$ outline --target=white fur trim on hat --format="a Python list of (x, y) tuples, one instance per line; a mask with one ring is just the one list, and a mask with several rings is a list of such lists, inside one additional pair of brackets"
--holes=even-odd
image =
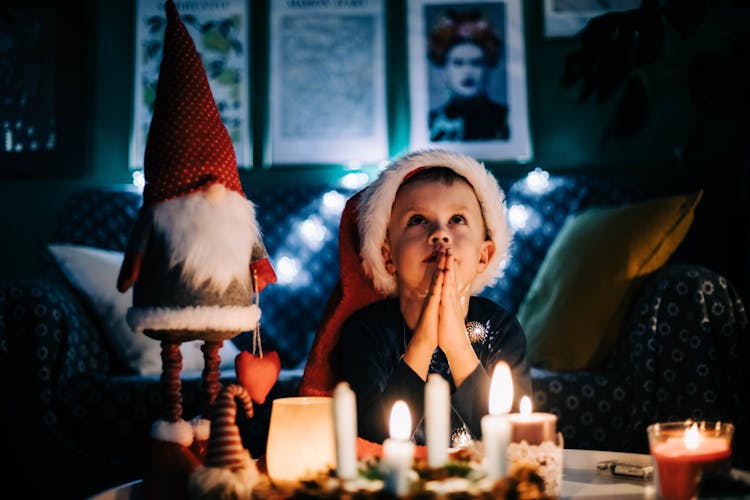
[(210, 425), (211, 421), (201, 416), (197, 416), (192, 419), (189, 422), (193, 428), (195, 440), (207, 441), (210, 435)]
[(498, 277), (500, 264), (505, 256), (511, 239), (511, 233), (506, 223), (504, 195), (495, 177), (480, 163), (468, 156), (447, 150), (431, 149), (408, 154), (393, 162), (363, 191), (358, 207), (358, 227), (361, 245), (360, 254), (364, 271), (371, 278), (376, 289), (385, 295), (392, 296), (396, 294), (397, 286), (395, 277), (386, 270), (382, 255), (382, 247), (387, 235), (387, 228), (396, 194), (406, 175), (418, 168), (431, 167), (447, 167), (466, 178), (476, 193), (484, 218), (488, 235), (495, 244), (496, 249), (485, 271), (472, 282), (471, 294), (476, 294)]
[(254, 462), (250, 462), (248, 467), (232, 470), (222, 467), (197, 466), (190, 474), (187, 485), (188, 499), (217, 499), (230, 498), (240, 500), (249, 500), (253, 498), (252, 493), (254, 487), (263, 479)]
[(186, 447), (190, 446), (193, 442), (194, 438), (194, 434), (193, 427), (186, 421), (181, 419), (175, 422), (170, 422), (160, 419), (152, 423), (151, 432), (151, 437), (161, 441), (176, 443)]
[(261, 315), (261, 309), (256, 305), (248, 306), (201, 306), (177, 308), (141, 307), (132, 307), (128, 309), (126, 320), (135, 333), (141, 333), (145, 330), (184, 330), (245, 331), (254, 329), (257, 325)]

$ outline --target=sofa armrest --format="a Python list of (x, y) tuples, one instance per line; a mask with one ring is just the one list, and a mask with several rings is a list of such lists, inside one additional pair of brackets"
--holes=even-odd
[(110, 356), (92, 319), (73, 292), (62, 283), (45, 279), (28, 279), (0, 284), (0, 314), (2, 355), (6, 357), (3, 361), (3, 382), (8, 384), (6, 389), (11, 394), (18, 392), (16, 402), (39, 423), (51, 425), (55, 418), (59, 386), (84, 373), (107, 373), (110, 369)]
[(565, 448), (611, 450), (623, 451), (632, 449), (631, 437), (627, 432), (628, 420), (633, 411), (632, 402), (632, 391), (623, 378), (605, 371), (577, 371), (564, 372), (531, 368), (534, 407), (537, 411), (551, 412), (558, 416), (557, 430), (563, 434)]
[(8, 356), (7, 368), (9, 377), (23, 377), (26, 387), (30, 384), (35, 390), (44, 391), (53, 387), (62, 379), (68, 379), (83, 373), (110, 372), (110, 356), (93, 319), (71, 289), (64, 284), (51, 279), (27, 279), (0, 284), (0, 315), (3, 326), (3, 344)]
[(746, 312), (734, 287), (723, 276), (703, 267), (685, 264), (669, 264), (658, 271), (644, 286), (634, 306), (619, 346), (610, 361), (610, 371), (621, 374), (633, 393), (634, 412), (630, 432), (640, 440), (634, 451), (647, 451), (646, 426), (653, 422), (686, 419), (731, 421), (736, 425), (735, 448), (745, 450), (736, 456), (737, 462), (746, 462), (750, 453), (750, 411), (747, 394), (750, 378), (747, 360), (750, 355), (750, 342)]

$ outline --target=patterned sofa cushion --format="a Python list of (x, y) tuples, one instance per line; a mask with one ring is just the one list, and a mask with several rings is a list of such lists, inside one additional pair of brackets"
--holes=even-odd
[(563, 178), (547, 179), (542, 172), (537, 171), (535, 175), (519, 180), (513, 184), (506, 193), (506, 203), (509, 222), (514, 232), (513, 238), (501, 278), (491, 287), (480, 294), (500, 304), (515, 314), (529, 287), (551, 243), (569, 214), (575, 212), (581, 206), (581, 201), (587, 189)]
[(647, 201), (606, 208), (592, 208), (569, 217), (552, 244), (518, 312), (518, 319), (524, 329), (528, 342), (528, 358), (531, 365), (557, 370), (589, 369), (601, 366), (608, 358), (619, 336), (633, 299), (644, 281), (667, 262), (692, 225), (694, 209), (703, 193), (699, 192), (681, 196), (658, 197)]
[(551, 176), (539, 168), (515, 181), (506, 190), (506, 200), (509, 222), (514, 234), (507, 261), (501, 276), (493, 286), (483, 291), (483, 295), (502, 305), (515, 314), (524, 298), (551, 244), (569, 216), (592, 207), (618, 206), (626, 203), (639, 201), (658, 194), (666, 194), (663, 188), (617, 177), (589, 175), (567, 175)]

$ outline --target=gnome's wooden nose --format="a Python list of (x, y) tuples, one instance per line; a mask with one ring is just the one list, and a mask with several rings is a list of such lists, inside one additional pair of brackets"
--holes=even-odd
[(224, 185), (218, 182), (215, 182), (209, 186), (206, 190), (204, 195), (208, 201), (213, 204), (217, 204), (221, 202), (224, 198), (226, 194), (226, 189)]

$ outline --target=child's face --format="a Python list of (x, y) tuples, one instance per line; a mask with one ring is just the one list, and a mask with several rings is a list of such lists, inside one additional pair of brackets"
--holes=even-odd
[(479, 203), (473, 189), (466, 181), (458, 179), (451, 184), (432, 180), (417, 180), (401, 187), (395, 199), (388, 228), (388, 235), (383, 247), (383, 254), (386, 269), (391, 273), (395, 273), (400, 296), (406, 293), (425, 295), (429, 289), (436, 264), (436, 254), (440, 247), (450, 248), (456, 260), (457, 282), (460, 295), (466, 294), (473, 279), (485, 269), (495, 249), (494, 242), (485, 240), (485, 226)]

